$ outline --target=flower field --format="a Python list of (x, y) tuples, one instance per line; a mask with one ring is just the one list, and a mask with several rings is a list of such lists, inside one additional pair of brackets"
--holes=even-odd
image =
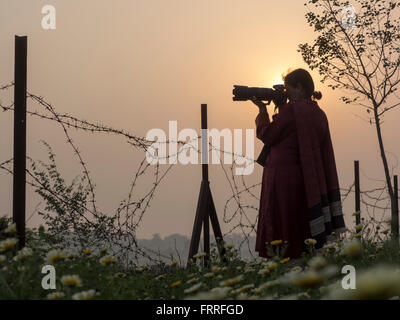
[[(276, 253), (273, 259), (246, 262), (239, 259), (236, 248), (230, 244), (225, 244), (227, 263), (220, 261), (216, 247), (212, 248), (209, 268), (202, 267), (203, 253), (198, 253), (190, 267), (182, 266), (176, 261), (156, 265), (124, 267), (112, 256), (107, 248), (97, 251), (87, 248), (76, 253), (69, 251), (42, 229), (26, 229), (26, 245), (22, 250), (18, 250), (15, 226), (8, 218), (0, 218), (3, 226), (0, 232), (0, 299), (72, 299), (76, 300), (101, 299), (234, 299), (242, 300), (253, 299), (399, 299), (400, 291), (400, 257), (398, 245), (391, 240), (388, 231), (379, 231), (382, 238), (378, 241), (367, 240), (363, 236), (363, 228), (358, 226), (356, 232), (347, 238), (339, 237), (318, 250), (314, 249), (315, 242), (312, 238), (305, 240), (310, 252), (301, 259), (296, 261), (281, 258), (285, 243), (278, 239), (268, 244), (271, 251)], [(56, 272), (55, 289), (44, 289), (41, 284), (47, 273), (42, 273), (42, 268), (47, 265), (53, 266)], [(343, 285), (351, 284), (346, 266), (354, 267), (356, 276), (353, 289), (343, 289)]]

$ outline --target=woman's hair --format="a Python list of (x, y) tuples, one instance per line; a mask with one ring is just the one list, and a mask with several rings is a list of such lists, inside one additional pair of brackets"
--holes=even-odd
[(306, 98), (311, 100), (311, 98), (318, 100), (322, 99), (322, 93), (319, 91), (314, 91), (314, 83), (312, 78), (309, 72), (303, 69), (299, 68), (289, 72), (286, 76), (283, 76), (283, 80), (287, 83), (294, 87), (296, 87), (299, 82), (301, 84), (305, 94)]

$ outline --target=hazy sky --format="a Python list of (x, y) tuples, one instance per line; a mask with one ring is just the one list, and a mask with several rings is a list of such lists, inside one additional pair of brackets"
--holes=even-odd
[[(208, 128), (255, 129), (254, 120), (259, 110), (250, 102), (232, 102), (232, 89), (234, 84), (264, 87), (271, 87), (288, 68), (307, 67), (297, 50), (298, 44), (311, 41), (316, 36), (306, 22), (304, 1), (230, 0), (121, 0), (117, 1), (93, 0), (1, 0), (0, 5), (0, 85), (13, 81), (14, 35), (28, 35), (28, 90), (52, 103), (58, 112), (125, 130), (143, 138), (149, 129), (158, 128), (168, 131), (168, 120), (178, 121), (178, 129), (191, 128), (200, 131), (200, 104), (208, 104)], [(353, 182), (353, 160), (360, 160), (362, 189), (383, 185), (367, 179), (384, 179), (374, 126), (358, 117), (366, 118), (367, 114), (361, 107), (344, 105), (339, 99), (341, 93), (332, 91), (321, 83), (317, 72), (311, 72), (318, 90), (322, 91), (323, 99), (318, 103), (328, 116), (335, 153), (341, 187), (347, 187)], [(113, 213), (121, 200), (127, 196), (131, 181), (145, 153), (132, 149), (125, 139), (103, 134), (94, 135), (71, 131), (71, 136), (81, 151), (96, 186), (97, 203), (103, 211)], [(158, 232), (163, 236), (173, 233), (191, 235), (201, 179), (201, 165), (175, 165), (158, 189), (138, 231), (138, 237), (147, 238)], [(51, 122), (28, 117), (27, 132), (27, 154), (33, 158), (47, 160), (45, 150), (38, 140), (43, 139), (53, 147), (59, 169), (68, 182), (82, 171), (60, 127)], [(231, 193), (220, 165), (210, 165), (210, 184), (223, 233), (231, 228), (222, 218), (225, 203)], [(390, 165), (396, 165), (395, 155), (399, 154), (398, 134), (399, 110), (389, 111), (384, 121), (383, 135)], [(12, 157), (13, 112), (1, 112), (0, 117), (0, 162)], [(12, 176), (0, 170), (0, 214), (12, 215)], [(41, 28), (42, 7), (48, 3), (56, 7), (56, 30), (45, 30)], [(41, 200), (28, 185), (27, 190), (27, 216)], [(262, 167), (256, 165), (253, 175), (246, 177), (250, 184), (261, 181)], [(344, 203), (346, 220), (350, 220), (354, 205), (352, 197)], [(0, 92), (0, 98), (5, 104), (12, 96), (12, 91)], [(147, 180), (138, 186), (142, 193), (151, 187), (151, 181)], [(29, 226), (37, 226), (41, 221), (36, 214), (29, 222)], [(257, 139), (255, 154), (256, 158), (263, 144)], [(28, 110), (39, 109), (29, 101)]]

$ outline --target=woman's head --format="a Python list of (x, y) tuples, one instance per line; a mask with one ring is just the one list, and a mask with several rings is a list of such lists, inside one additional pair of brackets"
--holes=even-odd
[(290, 72), (285, 76), (283, 78), (287, 94), (290, 100), (295, 100), (306, 99), (311, 100), (311, 98), (318, 100), (322, 99), (322, 94), (318, 91), (314, 91), (314, 83), (312, 78), (309, 72), (300, 68)]

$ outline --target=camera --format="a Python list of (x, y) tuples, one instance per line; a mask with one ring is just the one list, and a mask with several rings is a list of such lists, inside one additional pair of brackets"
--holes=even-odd
[(261, 101), (268, 101), (268, 105), (272, 100), (278, 106), (286, 103), (287, 97), (284, 85), (274, 85), (273, 88), (265, 88), (242, 86), (238, 85), (234, 85), (234, 88), (232, 92), (234, 96), (232, 101), (245, 101), (249, 100), (254, 96)]

